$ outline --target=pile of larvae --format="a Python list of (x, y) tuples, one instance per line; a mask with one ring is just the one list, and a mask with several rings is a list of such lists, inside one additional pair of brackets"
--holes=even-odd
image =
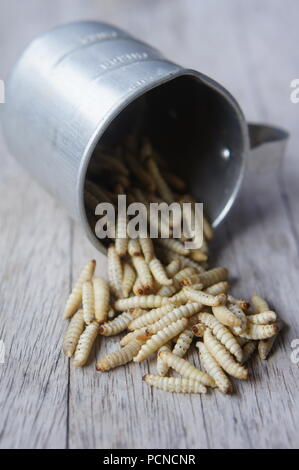
[[(231, 377), (243, 380), (248, 378), (247, 362), (257, 348), (260, 359), (266, 359), (282, 326), (276, 314), (260, 296), (254, 295), (250, 302), (235, 298), (230, 292), (227, 269), (223, 267), (208, 268), (208, 246), (213, 237), (213, 230), (205, 215), (202, 222), (203, 239), (200, 249), (185, 249), (186, 237), (176, 238), (163, 238), (163, 223), (152, 220), (148, 222), (158, 227), (160, 237), (155, 239), (148, 237), (134, 239), (127, 236), (118, 237), (117, 233), (124, 233), (127, 221), (118, 215), (116, 237), (109, 240), (108, 253), (108, 280), (95, 276), (96, 261), (92, 260), (83, 269), (68, 298), (64, 314), (65, 318), (71, 319), (64, 338), (63, 351), (67, 357), (73, 357), (73, 365), (81, 367), (87, 363), (94, 343), (99, 336), (121, 335), (119, 349), (98, 360), (95, 370), (104, 372), (133, 361), (140, 362), (156, 356), (156, 374), (147, 374), (142, 378), (147, 384), (165, 391), (181, 393), (206, 393), (208, 388), (217, 388), (224, 393), (233, 393)], [(146, 138), (140, 140), (129, 135), (124, 145), (113, 150), (98, 148), (99, 155), (92, 167), (85, 187), (85, 203), (91, 219), (98, 202), (108, 202), (117, 203), (117, 195), (126, 194), (129, 202), (143, 202), (148, 209), (150, 202), (196, 202), (187, 191), (185, 182), (170, 171), (165, 162)], [(194, 341), (199, 353), (201, 370), (184, 358)]]

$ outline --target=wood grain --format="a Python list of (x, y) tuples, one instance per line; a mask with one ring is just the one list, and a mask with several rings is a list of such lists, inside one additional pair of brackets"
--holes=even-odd
[[(269, 122), (284, 126), (292, 135), (281, 173), (248, 176), (232, 215), (218, 231), (214, 247), (214, 260), (228, 267), (235, 282), (235, 294), (247, 297), (254, 293), (264, 295), (279, 313), (287, 325), (269, 361), (262, 363), (256, 358), (250, 367), (250, 381), (236, 384), (236, 395), (227, 398), (216, 392), (203, 397), (171, 395), (152, 389), (141, 381), (143, 374), (156, 369), (153, 361), (129, 365), (107, 373), (96, 373), (94, 359), (83, 370), (73, 368), (61, 353), (62, 335), (67, 323), (62, 318), (63, 305), (72, 282), (88, 258), (97, 258), (97, 274), (106, 276), (106, 259), (92, 248), (78, 227), (73, 224), (62, 209), (10, 159), (2, 139), (0, 143), (1, 173), (0, 301), (1, 309), (0, 337), (6, 345), (6, 363), (0, 366), (0, 446), (4, 448), (203, 448), (295, 448), (299, 445), (298, 368), (290, 359), (292, 339), (299, 338), (298, 310), (299, 197), (298, 124), (299, 106), (290, 102), (290, 81), (299, 76), (297, 65), (299, 37), (297, 22), (299, 8), (297, 0), (239, 0), (199, 2), (195, 0), (166, 0), (162, 1), (118, 0), (72, 0), (43, 2), (27, 0), (26, 5), (14, 0), (4, 0), (1, 5), (0, 32), (1, 61), (0, 78), (4, 77), (18, 55), (33, 36), (59, 23), (84, 18), (100, 19), (116, 24), (157, 47), (176, 62), (199, 70), (213, 77), (229, 89), (239, 101), (248, 119)], [(117, 339), (101, 337), (93, 352), (93, 359), (116, 348)]]

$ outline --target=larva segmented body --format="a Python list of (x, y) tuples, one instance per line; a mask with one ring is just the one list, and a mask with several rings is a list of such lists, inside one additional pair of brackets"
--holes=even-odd
[(67, 301), (64, 313), (64, 318), (69, 318), (77, 311), (81, 304), (82, 300), (82, 286), (85, 281), (91, 281), (96, 265), (96, 261), (92, 260), (84, 267), (80, 275), (78, 280), (75, 284), (69, 297)]
[(257, 343), (256, 341), (248, 341), (244, 346), (242, 352), (243, 350), (243, 358), (241, 362), (243, 364), (248, 361), (256, 349)]
[(128, 297), (134, 285), (136, 279), (136, 275), (135, 271), (131, 265), (129, 263), (125, 262), (123, 268), (122, 290), (123, 297)]
[(198, 303), (194, 302), (195, 303), (189, 303), (185, 305), (178, 307), (174, 309), (164, 316), (159, 320), (153, 324), (151, 324), (148, 328), (149, 333), (154, 334), (174, 322), (175, 322), (181, 318), (189, 318), (202, 309), (202, 305)]
[(247, 318), (249, 322), (259, 325), (264, 325), (275, 322), (277, 318), (277, 316), (275, 312), (273, 311), (265, 311), (260, 313), (252, 315), (248, 315)]
[(199, 264), (195, 261), (191, 259), (181, 255), (176, 255), (176, 259), (180, 260), (181, 266), (182, 268), (191, 267), (196, 271), (202, 274), (205, 272), (205, 269)]
[(277, 334), (269, 338), (264, 340), (260, 340), (258, 344), (258, 350), (259, 356), (262, 360), (266, 360), (270, 352), (277, 337)]
[(120, 345), (123, 346), (124, 346), (136, 339), (140, 339), (143, 342), (147, 340), (151, 336), (147, 331), (146, 327), (142, 327), (142, 328), (134, 330), (134, 331), (128, 333), (124, 336), (122, 338), (120, 341)]
[(115, 249), (117, 253), (120, 257), (124, 257), (127, 252), (128, 244), (129, 241), (127, 235), (127, 218), (126, 214), (122, 214), (122, 212), (118, 213), (116, 230), (115, 245)]
[(207, 328), (204, 333), (204, 343), (210, 353), (216, 360), (223, 369), (230, 375), (237, 378), (242, 379), (247, 379), (248, 375), (248, 372), (246, 368), (235, 361), (233, 357), (224, 346), (220, 343), (218, 339), (214, 336), (209, 328)]
[(202, 291), (198, 291), (189, 287), (184, 287), (188, 299), (193, 302), (198, 302), (204, 305), (211, 306), (215, 307), (223, 304), (226, 300), (226, 295), (224, 294), (220, 294), (216, 296), (207, 293)]
[(152, 258), (149, 263), (149, 266), (152, 274), (156, 281), (161, 285), (165, 286), (169, 286), (173, 284), (173, 280), (168, 278), (165, 270), (162, 264), (159, 259), (155, 258)]
[(250, 322), (248, 322), (247, 328), (244, 332), (240, 333), (240, 336), (246, 338), (246, 339), (261, 340), (269, 338), (277, 334), (279, 330), (279, 328), (277, 324), (261, 325), (257, 325)]
[(134, 267), (137, 272), (139, 278), (143, 287), (144, 287), (145, 291), (152, 290), (154, 286), (153, 278), (151, 274), (147, 264), (142, 256), (136, 256), (132, 258), (132, 259)]
[(205, 292), (206, 292), (213, 295), (218, 295), (224, 293), (226, 294), (228, 291), (229, 287), (229, 283), (226, 281), (219, 281), (221, 282), (212, 285), (205, 290)]
[(175, 343), (173, 350), (172, 349), (173, 354), (178, 355), (176, 356), (182, 357), (186, 354), (192, 342), (194, 335), (192, 328), (198, 321), (198, 313), (190, 318), (189, 319), (188, 325), (186, 329), (182, 331), (178, 337)]
[(83, 332), (80, 337), (75, 351), (73, 364), (79, 367), (83, 366), (87, 361), (91, 350), (95, 340), (98, 334), (99, 326), (97, 322), (93, 322), (86, 326), (85, 330)]
[(261, 313), (265, 311), (269, 311), (270, 309), (268, 304), (265, 299), (257, 295), (253, 295), (251, 299), (253, 305), (258, 312)]
[(242, 299), (237, 299), (231, 295), (229, 294), (228, 293), (227, 299), (230, 304), (234, 304), (236, 305), (244, 311), (246, 312), (249, 308), (250, 306), (249, 302), (246, 301)]
[(208, 258), (207, 254), (206, 254), (202, 251), (199, 249), (195, 249), (190, 251), (190, 258), (195, 261), (198, 262), (206, 261)]
[(180, 271), (181, 267), (181, 263), (179, 259), (176, 259), (172, 261), (166, 266), (166, 272), (169, 277), (172, 278)]
[(149, 286), (148, 285), (144, 285), (139, 277), (138, 276), (135, 280), (133, 287), (133, 292), (135, 296), (148, 295), (151, 293), (151, 290)]
[(176, 284), (178, 283), (173, 282), (173, 284), (168, 286), (163, 286), (159, 289), (157, 294), (163, 297), (168, 297), (172, 296), (176, 293), (179, 288), (180, 287)]
[(154, 158), (148, 158), (147, 163), (147, 167), (152, 178), (155, 182), (157, 187), (157, 190), (162, 199), (167, 203), (170, 204), (174, 201), (174, 198), (172, 192), (163, 177), (156, 163), (153, 159)]
[(157, 363), (156, 365), (158, 374), (163, 377), (167, 375), (168, 373), (169, 368), (167, 364), (167, 363), (164, 362), (159, 355), (160, 352), (163, 351), (171, 351), (171, 342), (168, 342), (160, 348), (159, 348), (157, 356)]
[(72, 356), (75, 350), (80, 337), (84, 329), (85, 325), (83, 315), (83, 311), (79, 310), (72, 318), (70, 322), (67, 330), (64, 337), (63, 344), (63, 350), (64, 354), (68, 357)]
[(124, 331), (132, 320), (132, 314), (129, 312), (127, 310), (112, 320), (101, 325), (99, 331), (100, 334), (105, 336), (109, 336), (118, 334)]
[(137, 256), (141, 256), (142, 254), (142, 252), (140, 244), (138, 239), (129, 239), (128, 246), (128, 252), (132, 257)]
[(152, 353), (156, 351), (162, 346), (170, 340), (176, 336), (184, 329), (185, 329), (188, 323), (187, 319), (183, 318), (173, 323), (162, 330), (159, 331), (154, 335), (144, 344), (142, 346), (137, 356), (133, 359), (135, 363), (136, 362), (140, 362), (149, 357)]
[(228, 304), (228, 308), (235, 316), (237, 318), (240, 320), (240, 324), (238, 325), (233, 325), (235, 332), (238, 334), (245, 330), (247, 327), (247, 317), (245, 313), (243, 311), (237, 304), (229, 303)]
[(240, 327), (241, 325), (241, 320), (230, 310), (226, 307), (226, 306), (222, 305), (221, 306), (213, 307), (212, 310), (217, 320), (224, 325), (232, 327)]
[(207, 374), (200, 370), (184, 359), (179, 357), (168, 351), (162, 351), (160, 354), (161, 359), (165, 362), (173, 369), (185, 378), (190, 379), (196, 380), (206, 386), (213, 387), (216, 385), (214, 379)]
[(188, 300), (185, 290), (183, 289), (174, 295), (168, 298), (168, 301), (173, 304), (177, 306), (184, 304), (185, 304), (189, 301)]
[(152, 240), (150, 237), (145, 237), (147, 238), (139, 238), (139, 242), (141, 247), (144, 258), (147, 264), (148, 263), (155, 257), (155, 255), (154, 248)]
[(117, 253), (114, 245), (109, 245), (107, 254), (108, 264), (108, 275), (111, 289), (114, 295), (118, 296), (121, 295), (122, 289), (122, 267), (120, 258)]
[(98, 277), (93, 280), (94, 301), (95, 311), (95, 317), (98, 323), (102, 323), (106, 321), (108, 316), (109, 305), (110, 299), (110, 291), (108, 282), (102, 278)]
[(222, 267), (217, 267), (202, 273), (200, 282), (203, 283), (204, 287), (206, 288), (218, 283), (222, 281), (226, 281), (228, 277), (228, 271), (226, 268)]
[(95, 304), (94, 295), (93, 284), (91, 281), (87, 281), (83, 283), (82, 288), (82, 298), (83, 314), (84, 320), (87, 325), (93, 322), (95, 318)]
[(220, 322), (211, 314), (203, 312), (199, 314), (200, 321), (205, 325), (209, 327), (216, 338), (227, 348), (230, 353), (234, 355), (239, 362), (241, 362), (243, 356), (242, 349), (237, 340), (231, 332)]
[(130, 362), (133, 358), (138, 352), (143, 342), (137, 339), (134, 339), (125, 346), (118, 350), (113, 352), (102, 358), (97, 362), (96, 369), (99, 371), (107, 371), (111, 369)]
[(206, 393), (207, 391), (206, 387), (199, 382), (199, 381), (182, 378), (170, 377), (162, 377), (151, 374), (148, 374), (143, 377), (143, 379), (145, 382), (152, 386), (167, 392), (178, 393)]
[(199, 274), (194, 274), (188, 277), (187, 277), (180, 282), (180, 284), (182, 287), (185, 286), (192, 286), (192, 288), (194, 284), (200, 285), (201, 287), (200, 291), (201, 290), (203, 289), (203, 285), (204, 284), (200, 283), (200, 276), (202, 276), (198, 273)]
[(204, 236), (206, 240), (210, 241), (213, 239), (214, 233), (213, 229), (210, 223), (205, 215), (203, 213), (203, 228)]
[(186, 249), (182, 243), (176, 239), (166, 238), (160, 238), (155, 241), (160, 245), (168, 249), (179, 255), (188, 256), (190, 252), (190, 250)]
[(132, 308), (138, 308), (138, 307), (146, 309), (151, 309), (160, 307), (168, 302), (167, 298), (157, 295), (149, 295), (147, 296), (138, 296), (127, 298), (118, 299), (114, 305), (115, 309), (119, 311), (123, 311)]
[(148, 326), (156, 322), (175, 308), (173, 304), (167, 304), (163, 306), (156, 309), (153, 309), (146, 313), (145, 313), (132, 321), (128, 326), (128, 330), (133, 330), (141, 328), (144, 326)]
[(214, 379), (216, 384), (220, 391), (225, 394), (232, 393), (233, 387), (231, 382), (216, 360), (210, 353), (206, 347), (204, 343), (200, 341), (196, 343), (196, 347), (199, 349), (200, 359), (201, 364), (205, 371)]

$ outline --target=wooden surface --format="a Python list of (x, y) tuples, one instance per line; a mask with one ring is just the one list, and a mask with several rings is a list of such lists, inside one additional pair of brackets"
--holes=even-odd
[[(299, 77), (298, 64), (299, 34), (298, 26), (299, 6), (297, 0), (213, 0), (206, 2), (195, 0), (109, 0), (105, 1), (77, 0), (26, 1), (2, 0), (0, 8), (0, 78), (4, 78), (17, 56), (32, 37), (58, 23), (84, 18), (99, 19), (114, 23), (149, 42), (179, 63), (199, 70), (218, 80), (232, 92), (239, 101), (248, 119), (275, 123), (283, 126), (292, 133), (282, 172), (258, 177), (248, 176), (232, 215), (218, 231), (215, 246), (215, 261), (228, 266), (235, 281), (235, 292), (245, 297), (257, 292), (265, 296), (288, 325), (279, 341), (270, 360), (262, 363), (256, 359), (250, 367), (250, 381), (238, 384), (238, 392), (230, 398), (214, 392), (205, 397), (169, 395), (149, 388), (141, 380), (143, 373), (155, 368), (150, 364), (133, 364), (107, 374), (96, 373), (93, 362), (83, 370), (72, 368), (61, 352), (62, 335), (66, 325), (62, 318), (62, 310), (72, 281), (86, 260), (96, 256), (99, 274), (106, 274), (106, 260), (91, 247), (79, 228), (69, 219), (63, 209), (20, 169), (8, 154), (1, 136), (0, 209), (1, 224), (0, 247), (0, 337), (6, 345), (5, 363), (0, 366), (0, 447), (9, 448), (293, 448), (299, 445), (298, 365), (291, 363), (291, 341), (299, 336), (298, 320), (299, 291), (298, 287), (299, 249), (299, 159), (299, 106), (290, 102), (290, 81)], [(102, 339), (93, 355), (112, 350), (115, 341)]]

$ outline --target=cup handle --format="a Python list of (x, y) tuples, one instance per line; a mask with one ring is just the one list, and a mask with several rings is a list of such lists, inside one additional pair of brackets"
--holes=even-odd
[(248, 158), (248, 170), (255, 173), (261, 173), (267, 171), (275, 171), (279, 169), (282, 163), (282, 160), (285, 153), (287, 142), (289, 137), (289, 133), (280, 128), (259, 124), (249, 123), (248, 127), (250, 142), (250, 158)]

